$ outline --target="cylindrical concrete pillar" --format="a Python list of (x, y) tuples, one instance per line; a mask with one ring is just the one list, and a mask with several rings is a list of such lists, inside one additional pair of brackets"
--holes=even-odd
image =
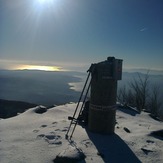
[[(121, 59), (118, 65), (117, 60), (113, 57), (109, 57), (107, 61), (102, 62), (95, 64), (92, 65), (90, 71), (92, 75), (91, 84), (91, 92), (90, 101), (89, 114), (88, 127), (90, 131), (106, 134), (110, 134), (114, 133), (115, 124), (116, 106), (117, 86), (117, 80), (122, 77), (116, 76), (116, 72), (117, 67), (120, 68), (119, 64), (122, 66), (122, 61)], [(118, 72), (121, 75), (119, 72), (119, 69)]]

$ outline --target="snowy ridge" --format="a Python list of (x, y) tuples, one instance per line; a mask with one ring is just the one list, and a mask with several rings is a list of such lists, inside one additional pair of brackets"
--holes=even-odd
[(15, 117), (7, 119), (0, 119), (0, 162), (5, 163), (13, 162), (14, 163), (38, 163), (52, 163), (57, 155), (64, 153), (72, 153), (67, 151), (71, 146), (76, 147), (82, 151), (86, 157), (83, 157), (83, 162), (89, 163), (96, 162), (98, 163), (107, 162), (115, 163), (113, 162), (141, 162), (145, 163), (150, 162), (156, 162), (160, 163), (163, 162), (163, 150), (162, 148), (163, 144), (162, 137), (154, 137), (149, 135), (153, 131), (161, 130), (163, 123), (155, 120), (151, 119), (147, 113), (138, 114), (134, 112), (123, 109), (117, 110), (116, 117), (117, 122), (114, 135), (103, 135), (89, 132), (89, 130), (78, 125), (72, 138), (73, 142), (72, 143), (64, 138), (70, 122), (67, 117), (72, 115), (77, 104), (67, 104), (48, 109), (44, 114), (38, 114), (35, 112), (36, 108), (32, 108), (21, 114)]

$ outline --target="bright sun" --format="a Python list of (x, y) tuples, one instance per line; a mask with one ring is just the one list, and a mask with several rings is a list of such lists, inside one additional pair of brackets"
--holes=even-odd
[(54, 0), (37, 0), (40, 4), (49, 3), (50, 3)]

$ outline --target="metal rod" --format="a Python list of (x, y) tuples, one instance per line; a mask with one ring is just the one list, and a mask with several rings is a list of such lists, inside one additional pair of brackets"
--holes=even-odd
[[(85, 103), (85, 101), (87, 97), (88, 92), (91, 84), (91, 80), (87, 89), (86, 94), (84, 98), (84, 100), (81, 107), (79, 114), (78, 118), (81, 114), (82, 110), (82, 109)], [(70, 136), (70, 141), (74, 132), (78, 121), (77, 120), (72, 131), (71, 135)]]
[(68, 138), (68, 134), (70, 130), (71, 126), (73, 122), (73, 120), (76, 114), (77, 110), (79, 106), (79, 104), (81, 101), (81, 99), (82, 97), (86, 86), (89, 78), (90, 76), (90, 72), (89, 72), (86, 80), (81, 94), (79, 99), (74, 113), (71, 121), (68, 129), (65, 137)]

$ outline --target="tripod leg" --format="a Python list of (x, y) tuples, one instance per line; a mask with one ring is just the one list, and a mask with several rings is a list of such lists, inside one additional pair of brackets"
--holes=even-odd
[(89, 72), (85, 83), (81, 94), (78, 102), (74, 113), (71, 121), (69, 127), (65, 136), (66, 139), (68, 139), (68, 134), (70, 130), (73, 120), (76, 114), (77, 110), (79, 106), (79, 104), (81, 101), (81, 99), (82, 97), (86, 86), (89, 78), (90, 76), (90, 72)]
[[(90, 86), (91, 82), (91, 80), (87, 89), (86, 96), (85, 94), (84, 100), (81, 107), (79, 114), (78, 118), (80, 115), (81, 115), (83, 106), (84, 106), (88, 93)], [(70, 136), (70, 141), (71, 139), (77, 124), (77, 120)]]

